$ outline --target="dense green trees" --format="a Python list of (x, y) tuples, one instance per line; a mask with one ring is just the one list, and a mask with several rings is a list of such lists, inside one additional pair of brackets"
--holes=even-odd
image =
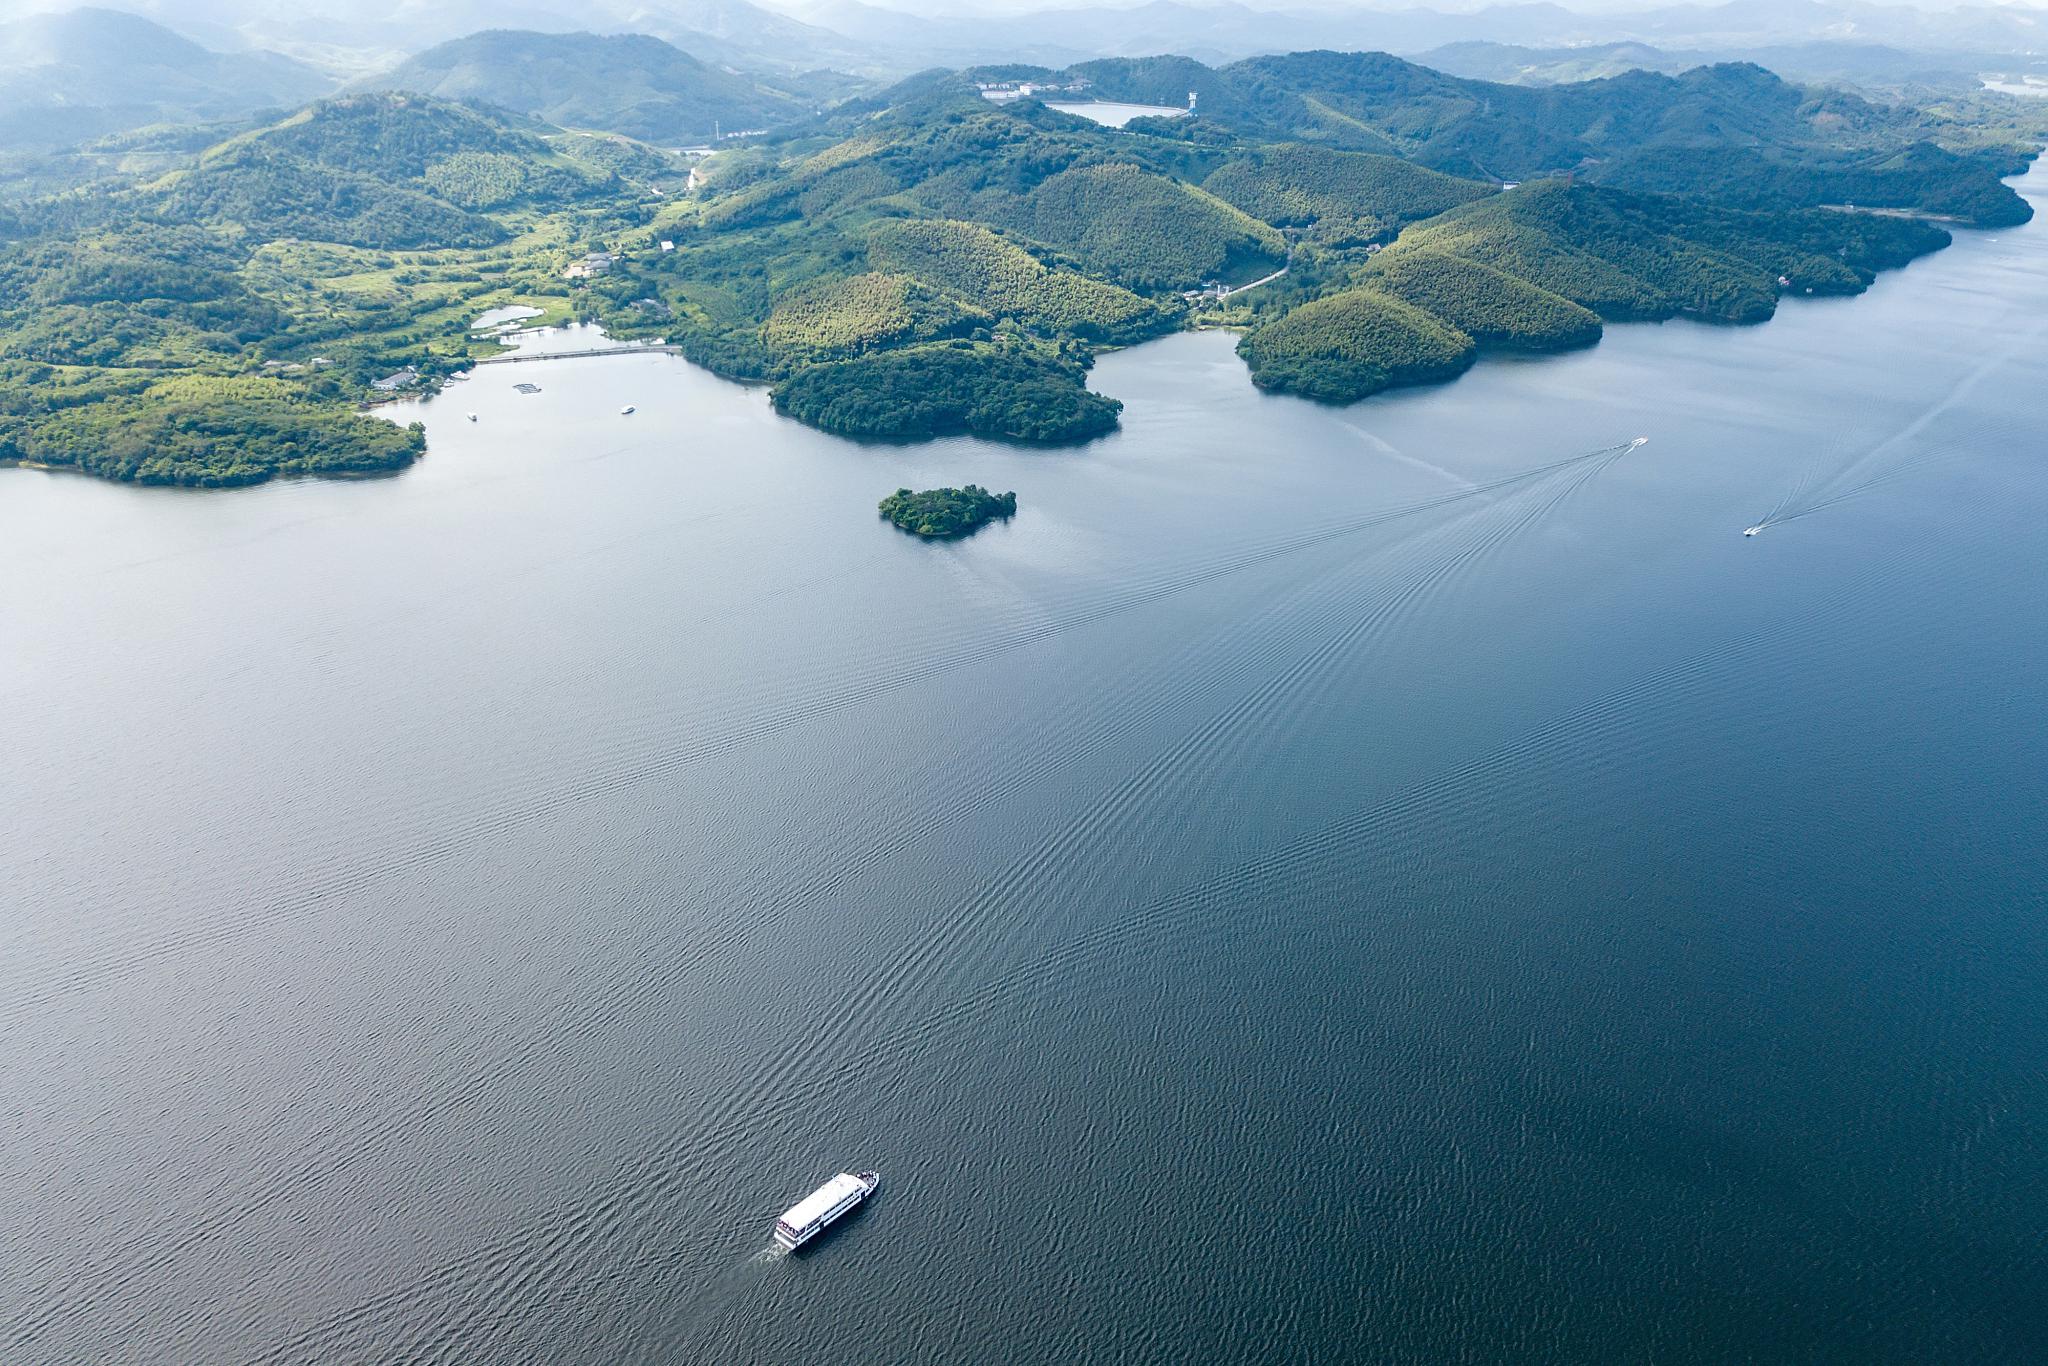
[(776, 356), (789, 360), (807, 360), (861, 353), (885, 347), (954, 337), (992, 322), (990, 315), (909, 276), (870, 272), (855, 276), (819, 278), (784, 295), (761, 330), (762, 340)]
[(249, 381), (199, 387), (175, 382), (131, 392), (109, 392), (90, 402), (84, 392), (72, 391), (73, 401), (31, 420), (15, 419), (12, 431), (0, 435), (1, 457), (129, 482), (214, 487), (254, 484), (282, 474), (366, 475), (404, 468), (424, 451), (424, 430), (417, 424), (404, 428), (336, 406), (296, 398), (274, 381)]
[(1127, 342), (1160, 332), (1172, 322), (1176, 311), (1123, 289), (1070, 271), (1051, 269), (1028, 252), (978, 224), (940, 220), (903, 220), (883, 224), (870, 238), (870, 257), (876, 268), (911, 274), (957, 294), (998, 316), (1011, 316), (1028, 326), (1097, 342)]
[(1239, 281), (1270, 273), (1285, 261), (1287, 246), (1275, 228), (1205, 191), (1122, 161), (1068, 169), (1046, 179), (1013, 203), (996, 208), (1003, 222), (1030, 238), (1074, 255), (1092, 270), (1139, 291), (1188, 289), (1205, 280)]
[(1781, 288), (1849, 294), (1861, 290), (1879, 269), (1893, 267), (1948, 243), (1948, 233), (1922, 222), (1812, 210), (1775, 214), (1742, 213), (1690, 200), (1543, 181), (1455, 210), (1413, 230), (1395, 251), (1429, 247), (1482, 262), (1612, 319), (1654, 319), (1686, 314), (1712, 321), (1751, 322), (1771, 316)]
[(1475, 346), (1469, 337), (1421, 309), (1374, 289), (1358, 288), (1330, 295), (1298, 307), (1247, 336), (1238, 347), (1258, 385), (1328, 402), (1350, 402), (1392, 386), (1440, 381), (1456, 376), (1471, 364)]
[(1368, 269), (1367, 278), (1376, 289), (1422, 309), (1469, 336), (1478, 344), (1538, 350), (1560, 349), (1591, 344), (1602, 336), (1599, 316), (1564, 297), (1486, 265), (1442, 251), (1422, 247), (1381, 253)]
[(1380, 53), (1303, 52), (1255, 57), (1213, 71), (1183, 59), (1115, 60), (1077, 66), (1105, 96), (1177, 103), (1161, 60), (1178, 90), (1200, 89), (1202, 117), (1159, 132), (1200, 139), (1215, 125), (1250, 139), (1385, 153), (1461, 177), (1519, 180), (1576, 170), (1627, 188), (1706, 196), (1737, 207), (1773, 209), (1852, 202), (1949, 214), (1986, 227), (2024, 221), (2031, 210), (1999, 177), (2010, 172), (2009, 156), (1955, 155), (1935, 143), (1975, 144), (1976, 134), (1919, 109), (1876, 105), (1844, 92), (1802, 89), (1755, 65), (1734, 63), (1699, 67), (1674, 76), (1636, 70), (1603, 80), (1524, 86), (1461, 79)]
[(957, 434), (1030, 443), (1073, 443), (1104, 435), (1115, 429), (1121, 404), (1086, 390), (1082, 366), (1024, 347), (957, 342), (892, 351), (813, 366), (795, 373), (773, 391), (776, 409), (827, 431), (861, 438), (910, 440)]
[(958, 488), (940, 488), (917, 492), (901, 487), (878, 504), (881, 516), (906, 532), (929, 539), (952, 539), (970, 534), (992, 520), (1005, 519), (1016, 514), (1017, 500), (1014, 491), (996, 495), (978, 485), (971, 484)]
[(1602, 183), (1638, 190), (1703, 197), (1734, 207), (1773, 211), (1796, 205), (1842, 205), (1915, 210), (1950, 217), (1981, 227), (2004, 227), (2026, 222), (2032, 214), (2026, 201), (1998, 178), (2007, 168), (2003, 157), (1955, 154), (1925, 141), (1901, 149), (1849, 154), (1773, 155), (1755, 147), (1651, 147), (1597, 168), (1596, 178)]
[[(1115, 429), (1119, 405), (1085, 388), (1087, 353), (1157, 335), (1189, 317), (1250, 329), (1241, 349), (1259, 384), (1334, 401), (1456, 374), (1482, 345), (1551, 348), (1590, 343), (1604, 318), (1762, 319), (1782, 292), (1845, 293), (1949, 239), (1939, 227), (1895, 217), (1790, 207), (1813, 202), (1932, 206), (1978, 221), (2011, 221), (2010, 157), (1928, 144), (1929, 117), (1800, 91), (1750, 68), (1600, 82), (1564, 93), (1461, 82), (1385, 56), (1322, 53), (1258, 59), (1213, 72), (1185, 59), (1090, 64), (1098, 93), (1170, 103), (1200, 89), (1201, 114), (1120, 133), (1026, 101), (994, 107), (960, 77), (929, 73), (750, 148), (722, 151), (692, 180), (679, 157), (613, 137), (556, 134), (516, 117), (415, 95), (352, 95), (228, 138), (168, 175), (11, 205), (0, 219), (0, 404), (6, 455), (134, 479), (230, 484), (287, 472), (359, 473), (411, 460), (418, 438), (355, 414), (370, 379), (411, 364), (433, 379), (474, 353), (466, 322), (484, 302), (544, 299), (624, 333), (662, 335), (720, 374), (775, 382), (779, 410), (834, 432), (898, 440), (961, 432), (1014, 441), (1079, 441)], [(1181, 297), (1199, 280), (1242, 280), (1287, 260), (1287, 277), (1227, 301)], [(599, 247), (620, 253), (608, 275), (572, 284), (559, 276), (566, 259)], [(1580, 171), (1501, 194), (1477, 178), (1551, 165)]]
[[(422, 435), (356, 412), (371, 380), (408, 364), (433, 377), (468, 351), (466, 294), (505, 286), (516, 257), (491, 250), (511, 234), (480, 208), (533, 215), (629, 193), (608, 167), (575, 161), (534, 135), (480, 111), (412, 97), (368, 96), (328, 102), (210, 149), (191, 168), (143, 185), (29, 205), (14, 241), (0, 243), (0, 413), (7, 414), (6, 458), (148, 483), (241, 485), (282, 474), (353, 475), (400, 468), (419, 455)], [(518, 269), (536, 287), (559, 268), (546, 258)]]
[(1205, 180), (1204, 188), (1242, 209), (1276, 226), (1314, 229), (1314, 239), (1331, 245), (1344, 246), (1384, 240), (1404, 226), (1493, 193), (1490, 186), (1437, 173), (1392, 157), (1347, 152), (1305, 144), (1285, 144), (1258, 149), (1227, 161)]

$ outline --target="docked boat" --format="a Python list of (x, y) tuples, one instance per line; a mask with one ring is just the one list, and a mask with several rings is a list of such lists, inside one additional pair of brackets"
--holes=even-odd
[(793, 1251), (814, 1238), (831, 1224), (855, 1208), (875, 1190), (879, 1182), (878, 1172), (840, 1173), (785, 1212), (776, 1222), (773, 1235), (776, 1244)]

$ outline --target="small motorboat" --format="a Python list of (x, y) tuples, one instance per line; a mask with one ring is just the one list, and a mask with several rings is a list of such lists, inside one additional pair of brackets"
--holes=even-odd
[(635, 405), (627, 404), (620, 411), (621, 415), (632, 415), (636, 410)]
[(1745, 529), (1743, 533), (1744, 537), (1753, 537), (1759, 534), (1764, 528), (1762, 524), (1758, 524)]
[(469, 422), (474, 423), (478, 422), (478, 414), (471, 412), (466, 415)]

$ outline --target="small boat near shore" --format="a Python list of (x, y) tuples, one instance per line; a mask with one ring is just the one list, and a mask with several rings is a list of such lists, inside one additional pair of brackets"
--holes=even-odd
[(865, 1200), (879, 1185), (879, 1173), (871, 1171), (839, 1174), (785, 1212), (776, 1222), (773, 1235), (775, 1242), (786, 1250), (793, 1251), (810, 1241)]

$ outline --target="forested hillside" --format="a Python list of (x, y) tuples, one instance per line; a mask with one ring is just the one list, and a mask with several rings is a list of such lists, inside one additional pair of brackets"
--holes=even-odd
[[(2017, 201), (1997, 179), (2027, 152), (1938, 148), (1932, 115), (1813, 97), (1746, 68), (1596, 82), (1573, 94), (1465, 83), (1374, 54), (1304, 53), (1209, 71), (1181, 58), (1089, 64), (1098, 92), (1163, 101), (1168, 83), (1201, 92), (1198, 115), (1110, 129), (1027, 100), (995, 104), (961, 74), (929, 73), (693, 162), (634, 139), (564, 130), (488, 106), (399, 92), (354, 93), (225, 140), (180, 169), (100, 193), (47, 196), (0, 214), (0, 459), (79, 467), (120, 479), (239, 484), (286, 472), (358, 473), (414, 459), (421, 438), (356, 414), (376, 378), (417, 392), (491, 348), (468, 320), (508, 301), (602, 322), (617, 335), (662, 337), (721, 375), (769, 382), (785, 415), (848, 436), (907, 441), (956, 432), (1031, 443), (1085, 442), (1116, 428), (1119, 404), (1085, 387), (1091, 355), (1189, 324), (1240, 328), (1242, 354), (1259, 385), (1333, 402), (1456, 375), (1485, 347), (1550, 350), (1594, 343), (1605, 320), (1762, 321), (1785, 294), (1843, 294), (1950, 239), (1923, 218), (1855, 212), (1894, 198), (1971, 223), (2011, 221)], [(1567, 170), (1503, 188), (1501, 167)], [(591, 39), (600, 77), (619, 48)]]
[(356, 413), (371, 380), (409, 365), (428, 380), (466, 362), (472, 297), (562, 290), (555, 278), (579, 217), (630, 214), (647, 191), (611, 168), (485, 112), (413, 96), (375, 95), (333, 100), (209, 150), (194, 167), (112, 194), (63, 197), (23, 207), (0, 227), (0, 345), (0, 460), (75, 468), (121, 480), (209, 485), (244, 484), (287, 473), (357, 474), (405, 465), (421, 452), (422, 435)]
[[(1326, 399), (1354, 399), (1393, 385), (1429, 381), (1468, 362), (1479, 345), (1554, 350), (1589, 343), (1599, 336), (1600, 319), (1649, 320), (1685, 315), (1712, 322), (1757, 322), (1770, 317), (1782, 292), (1832, 294), (1860, 292), (1877, 273), (1947, 244), (1947, 232), (1914, 220), (1809, 210), (1759, 214), (1548, 180), (1463, 206), (1413, 229), (1353, 274), (1356, 287), (1284, 314), (1252, 331), (1240, 348), (1260, 385)], [(1442, 326), (1443, 334), (1423, 328), (1397, 302)]]
[(1798, 207), (1840, 203), (1925, 210), (1988, 226), (2026, 220), (2026, 206), (1999, 178), (2012, 170), (2009, 149), (1981, 147), (1979, 134), (1918, 110), (1878, 105), (1842, 91), (1804, 89), (1748, 63), (1704, 66), (1674, 76), (1644, 71), (1556, 86), (1504, 85), (1458, 78), (1380, 53), (1311, 52), (1255, 58), (1211, 71), (1183, 58), (1092, 62), (1062, 74), (1088, 79), (1100, 97), (1176, 105), (1197, 90), (1203, 117), (1151, 130), (1194, 137), (1217, 125), (1241, 136), (1392, 154), (1429, 168), (1476, 179), (1514, 181), (1568, 171), (1624, 187), (1723, 198), (1751, 207)]

